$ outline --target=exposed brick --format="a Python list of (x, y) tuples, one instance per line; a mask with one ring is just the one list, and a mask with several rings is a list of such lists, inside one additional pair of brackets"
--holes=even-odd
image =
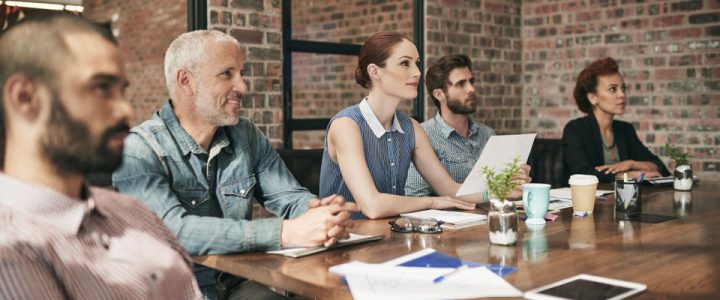
[(699, 24), (712, 23), (720, 21), (720, 13), (716, 12), (712, 12), (714, 13), (707, 13), (691, 15), (689, 17), (689, 23), (692, 24)]
[(667, 86), (668, 91), (681, 93), (685, 92), (690, 92), (696, 89), (697, 88), (697, 84), (692, 82), (670, 82)]
[(684, 16), (682, 15), (671, 15), (669, 16), (664, 16), (653, 19), (653, 26), (656, 27), (660, 27), (677, 26), (682, 24), (684, 20)]
[(249, 47), (249, 58), (255, 60), (278, 60), (282, 57), (279, 49), (253, 47)]
[(703, 28), (699, 28), (695, 27), (697, 28), (692, 28), (674, 29), (669, 31), (669, 37), (675, 39), (680, 39), (695, 38), (700, 37), (703, 33)]
[(713, 36), (720, 36), (720, 25), (716, 26), (712, 26), (706, 27), (706, 35)]
[(712, 90), (719, 91), (720, 91), (720, 81), (706, 81), (705, 84), (706, 87)]
[(231, 8), (240, 9), (251, 9), (253, 10), (260, 11), (264, 10), (264, 0), (231, 0), (230, 5), (231, 3)]
[(702, 7), (702, 0), (692, 0), (690, 1), (685, 1), (674, 3), (672, 3), (672, 11), (687, 11), (701, 9)]
[(605, 43), (621, 43), (632, 42), (630, 35), (620, 34), (608, 34), (610, 35), (605, 35)]
[(242, 44), (248, 43), (253, 44), (261, 44), (263, 40), (264, 33), (262, 31), (256, 30), (232, 29), (231, 28), (230, 34)]
[(533, 18), (525, 19), (524, 21), (524, 25), (527, 26), (535, 26), (543, 24), (543, 22), (544, 18), (540, 17), (535, 17), (537, 18)]

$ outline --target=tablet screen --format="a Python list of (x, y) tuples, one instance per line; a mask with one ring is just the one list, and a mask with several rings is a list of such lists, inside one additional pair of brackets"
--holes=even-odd
[(593, 299), (606, 299), (614, 297), (632, 290), (634, 290), (630, 288), (594, 281), (583, 279), (577, 279), (548, 289), (536, 291), (537, 294), (541, 294), (570, 299), (590, 300)]

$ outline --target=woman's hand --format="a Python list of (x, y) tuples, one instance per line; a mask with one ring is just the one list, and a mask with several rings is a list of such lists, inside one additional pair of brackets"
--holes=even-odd
[[(643, 173), (645, 174), (645, 178), (662, 177), (662, 175), (657, 171), (640, 171), (635, 170), (627, 172), (629, 178), (636, 178), (640, 177)], [(623, 178), (623, 175), (619, 174), (617, 174), (616, 178), (621, 179)]]
[(629, 171), (633, 169), (634, 161), (632, 160), (626, 160), (621, 162), (609, 165), (602, 165), (595, 168), (596, 170), (600, 172), (604, 172), (606, 174), (616, 174), (620, 172), (625, 172)]
[(512, 192), (507, 197), (514, 200), (522, 198), (522, 185), (531, 182), (533, 179), (529, 176), (531, 168), (528, 164), (524, 164), (520, 166), (520, 170), (513, 176), (512, 180), (517, 184)]
[(430, 208), (433, 209), (443, 209), (454, 208), (466, 210), (474, 210), (476, 207), (475, 203), (471, 202), (464, 201), (453, 197), (447, 196), (441, 196), (439, 197), (430, 197), (432, 201)]

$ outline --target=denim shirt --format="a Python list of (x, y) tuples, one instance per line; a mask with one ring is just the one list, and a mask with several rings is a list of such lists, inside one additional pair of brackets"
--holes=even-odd
[[(199, 146), (180, 125), (172, 108), (172, 104), (169, 100), (151, 119), (132, 129), (125, 141), (122, 166), (113, 174), (113, 184), (121, 191), (144, 201), (164, 222), (176, 236), (191, 256), (242, 252), (275, 250), (280, 248), (280, 234), (282, 218), (294, 218), (308, 210), (308, 200), (316, 196), (298, 184), (268, 140), (251, 121), (241, 118), (238, 125), (218, 128), (208, 151)], [(201, 288), (215, 284), (217, 276), (216, 271), (195, 265), (194, 271)], [(278, 217), (251, 221), (254, 199)]]

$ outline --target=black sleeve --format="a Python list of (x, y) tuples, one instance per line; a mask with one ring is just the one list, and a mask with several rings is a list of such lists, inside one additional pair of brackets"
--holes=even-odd
[(654, 163), (657, 165), (658, 169), (662, 176), (669, 176), (671, 175), (664, 163), (660, 160), (658, 156), (654, 155), (638, 138), (637, 133), (632, 125), (630, 125), (625, 128), (628, 132), (627, 139), (629, 158), (638, 161), (645, 161)]
[(564, 169), (567, 177), (574, 174), (585, 174), (597, 176), (600, 182), (611, 182), (615, 179), (613, 174), (606, 174), (595, 170), (596, 165), (591, 161), (590, 156), (585, 149), (593, 145), (584, 145), (583, 136), (589, 134), (588, 132), (583, 132), (575, 122), (571, 122), (565, 126), (562, 139), (563, 145), (563, 155)]

